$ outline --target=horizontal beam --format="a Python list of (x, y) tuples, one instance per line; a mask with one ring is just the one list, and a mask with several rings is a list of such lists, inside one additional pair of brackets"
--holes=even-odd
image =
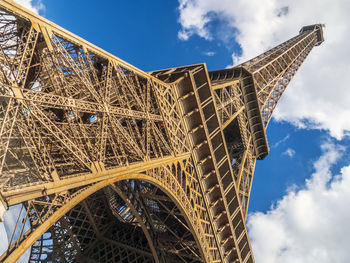
[(237, 79), (230, 81), (226, 82), (222, 82), (218, 81), (217, 82), (213, 81), (211, 86), (213, 90), (221, 89), (226, 87), (234, 85), (239, 84), (239, 79)]
[(187, 159), (191, 156), (188, 152), (177, 156), (170, 156), (152, 159), (152, 160), (134, 163), (130, 165), (118, 167), (113, 169), (106, 170), (102, 169), (91, 173), (68, 176), (57, 181), (40, 183), (35, 185), (23, 185), (19, 188), (0, 192), (0, 193), (4, 200), (9, 206), (13, 205), (36, 198), (61, 192), (95, 183), (102, 181), (119, 177), (125, 177), (126, 180), (130, 174), (141, 173), (145, 171)]
[[(71, 108), (76, 109), (82, 112), (93, 113), (101, 113), (108, 112), (112, 115), (122, 117), (142, 119), (148, 119), (156, 121), (162, 121), (162, 116), (146, 112), (138, 111), (109, 105), (105, 105), (100, 103), (92, 102), (58, 95), (27, 89), (22, 89), (15, 87), (11, 87), (4, 85), (2, 86), (8, 89), (10, 95), (0, 95), (0, 97), (9, 97), (22, 100), (34, 102), (36, 105), (44, 107), (50, 107), (60, 109), (67, 109)], [(18, 92), (11, 92), (11, 90), (18, 90)], [(21, 94), (17, 97), (16, 94)]]

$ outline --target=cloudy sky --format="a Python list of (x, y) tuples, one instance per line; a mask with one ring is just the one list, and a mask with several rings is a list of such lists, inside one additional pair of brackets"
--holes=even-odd
[(296, 35), (303, 25), (318, 23), (327, 24), (324, 29), (325, 41), (321, 46), (314, 48), (292, 81), (274, 113), (274, 118), (267, 131), (271, 153), (265, 160), (257, 163), (252, 192), (248, 225), (256, 262), (260, 263), (289, 262), (348, 262), (350, 238), (350, 160), (349, 156), (350, 106), (350, 86), (350, 52), (348, 47), (350, 40), (350, 0), (224, 0), (134, 1), (112, 1), (98, 2), (90, 0), (62, 1), (39, 1), (23, 0), (18, 1), (51, 20), (145, 71), (197, 63), (206, 62), (210, 70), (224, 68), (247, 60)]

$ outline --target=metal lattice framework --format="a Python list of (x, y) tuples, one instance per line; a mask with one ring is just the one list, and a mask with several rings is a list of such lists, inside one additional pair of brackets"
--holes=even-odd
[(18, 204), (22, 207), (6, 252), (0, 256), (0, 262), (15, 262), (26, 250), (31, 249), (29, 262), (254, 262), (245, 222), (247, 214), (251, 186), (256, 159), (262, 159), (269, 153), (265, 131), (274, 109), (290, 80), (313, 47), (323, 41), (321, 24), (304, 27), (297, 36), (249, 61), (231, 69), (208, 72), (205, 63), (145, 73), (56, 25), (8, 0), (0, 0), (0, 211)]

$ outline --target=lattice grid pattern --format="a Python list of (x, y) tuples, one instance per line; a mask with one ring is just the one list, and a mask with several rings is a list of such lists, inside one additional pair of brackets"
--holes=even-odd
[(256, 159), (263, 159), (268, 152), (265, 130), (275, 107), (291, 79), (313, 47), (323, 42), (322, 25), (305, 26), (297, 36), (253, 59), (231, 69), (209, 72), (204, 63), (146, 73), (8, 0), (0, 0), (0, 205), (5, 208), (18, 204), (22, 206), (8, 249), (0, 258), (1, 262), (15, 262), (27, 249), (31, 248), (30, 262), (235, 262), (250, 263), (254, 261), (245, 223)]

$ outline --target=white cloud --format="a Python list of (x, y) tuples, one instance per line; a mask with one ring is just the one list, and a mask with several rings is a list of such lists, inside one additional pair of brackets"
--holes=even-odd
[(203, 13), (203, 11), (197, 3), (197, 1), (190, 1), (184, 0), (180, 2), (180, 7), (179, 5), (180, 14), (179, 21), (184, 28), (178, 33), (178, 37), (183, 40), (187, 40), (191, 35), (196, 34), (206, 39), (211, 39), (210, 35), (208, 31), (205, 27), (206, 25), (211, 19), (209, 18), (207, 13)]
[[(319, 47), (314, 48), (291, 83), (284, 95), (274, 114), (274, 118), (278, 120), (287, 120), (302, 128), (320, 128), (328, 130), (333, 137), (340, 139), (350, 131), (350, 94), (348, 84), (350, 80), (350, 64), (348, 60), (350, 53), (348, 46), (350, 39), (350, 18), (347, 13), (350, 8), (350, 0), (311, 0), (307, 1), (301, 0), (234, 0), (223, 0), (219, 2), (215, 0), (179, 0), (180, 21), (182, 28), (179, 34), (185, 35), (187, 40), (191, 35), (196, 34), (208, 40), (221, 38), (225, 42), (225, 36), (233, 34), (235, 39), (242, 47), (242, 55), (233, 54), (233, 63), (239, 63), (251, 58), (297, 34), (299, 29), (304, 25), (319, 23), (326, 23), (324, 33), (326, 41)], [(220, 25), (226, 29), (226, 34), (219, 34), (214, 30), (210, 30), (214, 23)]]
[(271, 148), (276, 148), (281, 144), (283, 143), (290, 138), (290, 134), (287, 134), (286, 136), (272, 145)]
[(303, 188), (291, 190), (266, 213), (259, 212), (249, 215), (247, 223), (256, 261), (262, 263), (305, 263), (313, 262), (326, 263), (330, 262), (343, 263), (349, 262), (350, 254), (349, 248), (350, 240), (350, 211), (345, 204), (350, 204), (350, 166), (343, 167), (339, 175), (333, 176), (330, 169), (342, 156), (344, 148), (330, 143), (324, 143), (322, 147), (323, 154), (314, 164), (314, 173), (307, 179)]
[(35, 0), (37, 1), (29, 0), (13, 0), (16, 2), (26, 8), (36, 13), (40, 13), (38, 12), (44, 9), (44, 5), (41, 0)]
[(293, 158), (295, 154), (296, 153), (294, 149), (290, 148), (287, 148), (286, 151), (285, 151), (281, 154), (289, 156), (291, 158)]
[[(17, 240), (21, 230), (22, 225), (22, 221), (25, 216), (25, 208), (21, 209), (23, 205), (19, 205), (11, 206), (4, 214), (4, 222), (0, 222), (0, 255), (6, 251), (9, 243), (9, 239), (14, 235), (13, 241)], [(30, 249), (28, 249), (17, 262), (21, 263), (28, 262), (30, 254)], [(29, 222), (26, 222), (22, 232), (26, 232), (30, 227)], [(16, 224), (18, 217), (21, 218), (17, 221), (19, 222), (16, 229)]]
[(6, 251), (8, 244), (8, 239), (4, 224), (2, 223), (0, 223), (0, 255), (5, 251)]
[[(319, 47), (315, 47), (289, 86), (274, 114), (276, 120), (286, 120), (304, 128), (320, 128), (328, 130), (332, 136), (339, 139), (350, 131), (350, 93), (347, 88), (350, 81), (350, 69), (348, 44), (350, 40), (350, 18), (348, 14), (350, 2), (346, 0), (311, 0), (307, 1), (297, 0), (237, 0), (233, 1), (229, 0), (179, 0), (180, 22), (182, 26), (181, 32), (185, 32), (188, 38), (195, 34), (210, 40), (216, 40), (220, 37), (215, 30), (211, 30), (211, 26), (225, 23), (227, 35), (233, 32), (235, 40), (242, 46), (242, 54), (233, 54), (233, 63), (237, 64), (253, 57), (297, 34), (299, 29), (304, 25), (319, 23), (326, 23), (324, 33), (326, 41)], [(344, 148), (330, 143), (326, 143), (322, 145), (323, 154), (314, 164), (314, 172), (301, 188), (296, 186), (288, 188), (286, 195), (266, 213), (249, 214), (248, 225), (256, 262), (277, 263), (331, 262), (344, 263), (349, 261), (350, 255), (349, 247), (350, 241), (350, 212), (346, 205), (350, 203), (350, 165), (342, 168), (339, 175), (332, 175), (330, 168), (341, 158)]]
[(203, 52), (204, 55), (209, 56), (210, 56), (210, 57), (215, 55), (216, 53), (212, 51), (206, 51), (208, 52)]

